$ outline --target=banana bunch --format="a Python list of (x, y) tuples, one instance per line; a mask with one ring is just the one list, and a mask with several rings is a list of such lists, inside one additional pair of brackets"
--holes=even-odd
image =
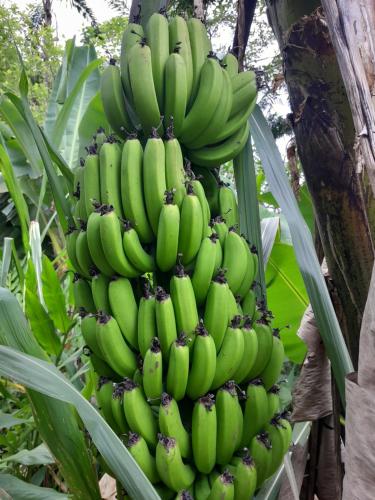
[(204, 25), (197, 19), (185, 20), (178, 16), (167, 20), (162, 14), (153, 14), (144, 31), (140, 24), (130, 23), (123, 34), (120, 67), (112, 59), (102, 75), (101, 90), (104, 109), (114, 136), (100, 128), (74, 172), (73, 221), (66, 238), (67, 253), (74, 272), (73, 291), (87, 357), (97, 380), (95, 397), (98, 409), (111, 427), (125, 443), (130, 453), (163, 499), (251, 499), (256, 491), (278, 468), (291, 443), (291, 427), (286, 413), (281, 410), (278, 384), (285, 356), (278, 332), (271, 328), (272, 315), (256, 298), (255, 289), (259, 263), (257, 251), (240, 233), (237, 201), (233, 189), (220, 180), (219, 165), (234, 158), (243, 147), (248, 135), (248, 118), (257, 100), (255, 78), (252, 72), (238, 73), (237, 58), (228, 53), (221, 62), (214, 56)]
[(192, 18), (186, 21), (179, 15), (168, 20), (162, 13), (155, 13), (149, 18), (145, 31), (140, 24), (129, 23), (123, 34), (121, 50), (120, 66), (112, 59), (104, 71), (101, 82), (101, 93), (104, 110), (109, 123), (115, 134), (124, 139), (134, 133), (141, 133), (147, 139), (155, 128), (161, 137), (168, 128), (173, 127), (174, 134), (183, 146), (187, 156), (197, 165), (210, 168), (235, 158), (243, 148), (249, 133), (248, 119), (255, 105), (257, 92), (255, 74), (251, 71), (238, 73), (238, 61), (230, 52), (220, 61), (214, 54), (205, 27), (200, 20)]

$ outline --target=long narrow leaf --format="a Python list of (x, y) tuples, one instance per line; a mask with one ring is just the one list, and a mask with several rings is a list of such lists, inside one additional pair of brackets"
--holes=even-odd
[(21, 228), (22, 240), (25, 252), (28, 250), (28, 229), (30, 221), (27, 204), (21, 190), (19, 183), (8, 155), (1, 134), (0, 135), (0, 169), (17, 211), (17, 213)]
[(4, 500), (22, 500), (69, 500), (69, 496), (58, 492), (50, 488), (44, 488), (23, 481), (9, 474), (0, 474), (0, 494), (2, 490), (10, 495), (8, 496), (4, 496)]
[(7, 347), (0, 347), (0, 373), (4, 376), (16, 380), (27, 387), (75, 406), (93, 441), (108, 465), (131, 497), (142, 500), (160, 500), (158, 495), (151, 484), (118, 437), (107, 423), (93, 407), (58, 370), (54, 365), (30, 356), (21, 353)]
[(261, 286), (257, 289), (258, 297), (266, 301), (266, 288), (264, 268), (262, 264), (264, 260), (263, 256), (262, 239), (260, 227), (260, 220), (256, 181), (255, 168), (252, 150), (251, 137), (250, 134), (246, 144), (238, 157), (234, 161), (234, 169), (238, 198), (240, 222), (240, 229), (254, 246), (255, 244), (258, 254), (259, 268), (257, 280)]
[[(79, 427), (74, 408), (68, 404), (49, 397), (32, 390), (27, 390), (32, 405), (37, 427), (43, 439), (55, 457), (70, 491), (76, 499), (89, 499), (97, 500), (101, 497), (98, 490), (97, 479), (89, 455), (84, 436)], [(27, 321), (16, 298), (6, 289), (0, 287), (0, 344), (28, 354), (48, 362), (48, 357), (38, 344), (30, 331)], [(2, 362), (4, 366), (8, 364), (8, 360)], [(24, 372), (25, 366), (19, 369)], [(45, 383), (49, 383), (48, 378)]]
[(263, 260), (264, 268), (266, 268), (276, 237), (279, 225), (279, 217), (271, 217), (269, 218), (262, 219), (261, 224), (261, 231), (263, 254)]
[(70, 193), (72, 194), (73, 190), (73, 185), (74, 175), (67, 164), (64, 159), (61, 155), (53, 145), (43, 130), (44, 129), (40, 129), (42, 135), (45, 141), (47, 148), (52, 160), (56, 165), (59, 169), (62, 174), (65, 178)]
[(345, 404), (345, 376), (353, 371), (353, 367), (330, 297), (318, 261), (310, 232), (300, 212), (286, 174), (281, 156), (266, 120), (258, 106), (257, 105), (250, 119), (252, 134), (260, 158), (271, 190), (287, 220), (290, 230), (296, 255), (314, 313), (326, 350), (331, 362), (333, 371), (343, 404)]
[(3, 247), (1, 267), (0, 284), (1, 287), (5, 287), (10, 267), (12, 255), (12, 244), (13, 238), (5, 237), (4, 239), (4, 243)]
[[(57, 175), (42, 134), (32, 115), (27, 99), (27, 95), (23, 95), (22, 99), (11, 93), (6, 93), (7, 97), (13, 102), (26, 121), (37, 145), (38, 149), (43, 161), (44, 166), (46, 170), (54, 198), (61, 226), (65, 232), (68, 227), (68, 221), (71, 225), (73, 222), (69, 204), (64, 193), (62, 178)], [(23, 70), (21, 77), (25, 74)]]

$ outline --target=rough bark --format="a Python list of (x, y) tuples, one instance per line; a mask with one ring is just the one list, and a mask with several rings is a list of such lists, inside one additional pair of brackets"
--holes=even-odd
[(375, 74), (375, 0), (322, 0), (326, 18), (338, 61), (348, 97), (356, 130), (358, 143), (356, 149), (358, 170), (366, 167), (374, 195), (375, 193), (375, 110), (374, 106)]
[(284, 75), (288, 90), (292, 112), (290, 119), (295, 135), (298, 153), (313, 202), (319, 232), (333, 286), (333, 291), (343, 313), (339, 319), (354, 365), (357, 365), (360, 327), (368, 290), (374, 256), (374, 249), (369, 218), (373, 221), (375, 207), (373, 198), (366, 189), (363, 173), (357, 172), (356, 137), (351, 111), (324, 15), (317, 0), (266, 0), (269, 19), (279, 44), (283, 59)]
[(237, 15), (237, 21), (233, 43), (232, 47), (232, 51), (236, 56), (238, 60), (239, 64), (240, 71), (244, 70), (243, 69), (244, 57), (246, 48), (248, 41), (251, 26), (254, 15), (257, 0), (238, 0)]
[(52, 1), (50, 0), (43, 0), (44, 20), (46, 26), (51, 26), (52, 22)]

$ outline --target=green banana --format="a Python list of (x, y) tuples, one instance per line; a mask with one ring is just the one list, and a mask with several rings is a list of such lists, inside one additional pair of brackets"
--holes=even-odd
[(241, 285), (243, 278), (246, 272), (247, 264), (247, 253), (241, 238), (235, 231), (234, 227), (230, 227), (224, 243), (224, 249), (223, 268), (226, 269), (226, 277), (229, 287), (235, 296)]
[(192, 345), (194, 338), (194, 333), (199, 321), (198, 314), (193, 287), (189, 276), (185, 272), (183, 266), (177, 265), (175, 273), (170, 282), (170, 291), (175, 313), (177, 328), (177, 332), (183, 332), (190, 338), (190, 345)]
[(97, 145), (88, 147), (88, 154), (85, 160), (84, 177), (84, 188), (83, 199), (88, 218), (95, 208), (93, 203), (94, 201), (99, 202), (101, 201), (100, 195), (99, 162), (99, 156), (97, 152)]
[(129, 431), (128, 438), (127, 447), (130, 453), (141, 469), (152, 484), (158, 483), (160, 481), (160, 477), (157, 471), (155, 458), (150, 452), (146, 442), (144, 438), (139, 434)]
[(134, 23), (128, 23), (126, 28), (123, 33), (121, 47), (120, 68), (123, 87), (126, 97), (133, 106), (133, 96), (131, 86), (129, 71), (129, 57), (130, 49), (140, 41), (144, 37), (144, 33), (143, 29), (141, 25), (133, 22)]
[(233, 98), (231, 111), (229, 117), (231, 118), (241, 111), (251, 102), (255, 99), (257, 91), (257, 87), (256, 83), (255, 72), (250, 71), (240, 73), (233, 78), (232, 77), (233, 94)]
[(196, 329), (196, 333), (192, 356), (192, 361), (189, 374), (187, 388), (186, 392), (190, 399), (195, 400), (207, 393), (211, 386), (215, 375), (216, 367), (216, 349), (213, 337), (209, 335), (201, 320)]
[(96, 205), (95, 211), (91, 213), (88, 219), (87, 228), (87, 241), (90, 254), (93, 261), (97, 269), (104, 275), (108, 277), (112, 276), (115, 272), (108, 262), (103, 250), (103, 246), (101, 242), (100, 231), (101, 212), (101, 208)]
[(219, 211), (218, 193), (219, 193), (218, 179), (213, 170), (208, 169), (194, 165), (193, 168), (192, 166), (195, 175), (200, 181), (204, 189), (204, 192), (211, 212), (217, 214)]
[(216, 479), (220, 476), (220, 472), (216, 469), (214, 468), (211, 472), (208, 477), (209, 478), (209, 482), (211, 489)]
[(283, 344), (281, 341), (277, 329), (273, 335), (272, 349), (270, 357), (268, 362), (266, 366), (259, 376), (262, 380), (267, 391), (276, 383), (280, 376), (285, 357), (285, 354)]
[(191, 281), (193, 286), (196, 300), (198, 306), (202, 305), (206, 298), (215, 269), (217, 250), (217, 245), (220, 245), (217, 234), (214, 233), (210, 236), (204, 238), (198, 252), (194, 270)]
[(111, 311), (108, 294), (109, 278), (95, 271), (92, 274), (92, 282), (91, 286), (94, 303), (97, 311), (101, 311), (107, 314), (111, 314)]
[(233, 471), (234, 477), (234, 500), (245, 500), (252, 499), (254, 495), (256, 489), (257, 481), (257, 472), (254, 461), (250, 455), (247, 452), (244, 456), (236, 458), (234, 462), (235, 466)]
[(253, 99), (246, 104), (239, 112), (230, 117), (224, 126), (221, 130), (217, 135), (215, 139), (215, 144), (220, 143), (228, 138), (237, 132), (245, 125), (249, 118), (256, 104), (257, 98), (256, 94)]
[(121, 190), (122, 204), (125, 217), (132, 223), (138, 234), (140, 239), (144, 243), (148, 243), (152, 242), (154, 236), (149, 222), (147, 218), (143, 188), (143, 151), (141, 143), (136, 136), (130, 136), (125, 143), (122, 151), (121, 168)]
[(109, 124), (115, 133), (122, 138), (126, 138), (126, 134), (132, 131), (133, 129), (132, 123), (127, 111), (126, 106), (125, 98), (122, 85), (120, 70), (116, 65), (116, 61), (114, 59), (110, 59), (109, 64), (104, 70), (101, 79), (101, 84), (100, 91), (104, 112)]
[(216, 216), (212, 221), (212, 227), (214, 231), (218, 234), (220, 243), (223, 248), (224, 246), (225, 240), (228, 233), (228, 227), (225, 221), (222, 216)]
[(187, 386), (189, 371), (189, 349), (185, 335), (181, 334), (171, 345), (169, 359), (166, 384), (167, 392), (172, 395), (175, 400), (179, 401), (184, 398)]
[(241, 320), (241, 316), (235, 316), (228, 327), (220, 350), (217, 357), (215, 376), (211, 388), (215, 389), (223, 385), (227, 381), (232, 378), (242, 358), (244, 347), (244, 339), (242, 331), (239, 327)]
[(195, 18), (191, 18), (187, 20), (192, 57), (193, 80), (190, 101), (192, 103), (194, 102), (198, 89), (201, 70), (208, 54), (212, 51), (211, 42), (208, 36), (204, 25), (201, 20)]
[(140, 301), (138, 316), (138, 340), (139, 350), (143, 359), (150, 345), (152, 338), (157, 337), (156, 316), (156, 309), (155, 296), (150, 291), (148, 282), (143, 289), (143, 296)]
[(258, 435), (253, 437), (250, 444), (249, 450), (251, 456), (254, 460), (257, 472), (257, 487), (258, 489), (269, 476), (269, 471), (271, 467), (272, 463), (272, 448), (270, 443), (268, 439), (268, 433), (262, 433)]
[(252, 329), (252, 322), (250, 318), (246, 316), (242, 327), (242, 331), (244, 338), (244, 349), (241, 361), (236, 371), (233, 376), (233, 379), (239, 384), (248, 378), (248, 374), (252, 368), (256, 360), (258, 353), (258, 339), (255, 330)]
[(184, 122), (188, 96), (186, 63), (179, 52), (181, 47), (176, 47), (173, 53), (170, 54), (166, 62), (165, 71), (165, 96), (164, 119), (166, 127), (174, 133), (176, 137), (180, 137)]
[(203, 147), (199, 149), (189, 150), (189, 157), (191, 161), (203, 167), (214, 168), (219, 164), (222, 164), (235, 158), (242, 150), (248, 138), (249, 132), (249, 124), (247, 123), (222, 142), (217, 144)]
[(165, 436), (158, 434), (158, 443), (156, 447), (156, 466), (161, 479), (169, 488), (176, 492), (188, 488), (193, 484), (195, 477), (195, 472), (190, 466), (183, 463), (180, 450), (178, 443), (174, 438)]
[(154, 128), (153, 132), (147, 141), (144, 151), (143, 164), (143, 178), (145, 202), (148, 218), (154, 234), (157, 235), (158, 223), (161, 210), (163, 206), (164, 196), (166, 189), (165, 152), (164, 143), (158, 136)]
[(168, 191), (173, 191), (174, 201), (176, 205), (180, 208), (186, 192), (185, 181), (186, 176), (184, 168), (183, 158), (180, 143), (175, 137), (170, 128), (167, 131), (167, 138), (164, 143), (165, 147), (165, 161), (166, 183)]
[(183, 425), (178, 405), (175, 399), (173, 399), (168, 393), (162, 393), (161, 402), (159, 410), (159, 426), (161, 433), (175, 439), (179, 446), (182, 458), (188, 458), (191, 454), (191, 440), (189, 434)]
[(220, 102), (217, 103), (215, 111), (207, 127), (201, 135), (193, 140), (186, 143), (187, 148), (198, 149), (217, 141), (217, 136), (225, 125), (229, 117), (232, 107), (232, 98), (233, 100), (231, 80), (230, 77), (226, 71), (222, 68), (223, 80), (222, 92)]
[(162, 392), (162, 371), (163, 367), (161, 349), (159, 339), (156, 337), (152, 339), (151, 344), (145, 355), (143, 363), (143, 388), (147, 399), (151, 401), (160, 399)]
[(138, 309), (131, 283), (127, 278), (121, 277), (113, 276), (109, 284), (108, 293), (109, 302), (112, 313), (120, 328), (122, 334), (131, 347), (138, 350), (138, 335), (137, 331), (138, 321)]
[(123, 397), (124, 411), (127, 422), (131, 430), (139, 434), (144, 438), (148, 445), (153, 450), (155, 449), (157, 440), (157, 423), (155, 419), (151, 408), (145, 399), (143, 392), (139, 386), (135, 382), (128, 378), (125, 378), (121, 384), (124, 390)]
[(106, 377), (100, 376), (98, 382), (95, 392), (97, 405), (102, 415), (111, 428), (117, 431), (117, 424), (112, 413), (111, 401), (113, 392), (113, 385), (111, 380)]
[(95, 265), (91, 257), (88, 245), (86, 223), (81, 222), (81, 228), (76, 241), (76, 257), (80, 268), (83, 272), (85, 277), (90, 276), (90, 269)]
[(256, 305), (256, 295), (253, 289), (249, 289), (242, 301), (242, 307), (244, 315), (249, 316), (252, 320), (254, 317)]
[(221, 346), (224, 338), (228, 323), (228, 285), (223, 271), (219, 271), (217, 275), (212, 281), (208, 290), (205, 307), (204, 316), (204, 324), (207, 329), (209, 334), (213, 337), (217, 352), (219, 352)]
[(96, 313), (96, 310), (92, 295), (91, 287), (89, 283), (78, 274), (75, 274), (73, 281), (73, 292), (75, 305), (77, 309), (83, 309), (88, 312), (92, 313)]
[(82, 270), (80, 268), (76, 255), (76, 241), (79, 233), (78, 229), (74, 226), (69, 226), (68, 231), (66, 234), (66, 248), (69, 259), (75, 271), (80, 273), (81, 274), (82, 274)]
[(198, 399), (194, 405), (192, 417), (192, 447), (195, 466), (200, 473), (209, 474), (215, 466), (216, 458), (217, 423), (215, 399), (212, 393)]
[(223, 57), (222, 62), (226, 70), (232, 79), (234, 77), (238, 74), (239, 70), (239, 67), (237, 58), (233, 53), (229, 52)]
[(166, 77), (166, 64), (169, 54), (169, 35), (168, 22), (165, 16), (159, 13), (153, 13), (147, 22), (146, 31), (147, 42), (151, 51), (151, 60), (154, 85), (157, 99), (160, 111), (164, 109), (164, 92)]
[(155, 310), (156, 316), (157, 334), (160, 341), (161, 349), (164, 361), (168, 361), (170, 349), (172, 344), (177, 338), (177, 330), (172, 300), (170, 296), (162, 287), (158, 286), (156, 289), (155, 300)]
[(152, 67), (152, 57), (150, 48), (146, 43), (145, 39), (142, 39), (130, 48), (128, 59), (128, 68), (132, 93), (135, 110), (140, 121), (145, 135), (148, 136), (151, 132), (152, 128), (158, 128), (161, 124), (161, 119), (154, 82)]
[(266, 319), (261, 319), (256, 321), (253, 325), (253, 327), (257, 335), (258, 341), (258, 354), (254, 364), (246, 378), (248, 380), (255, 377), (259, 376), (263, 371), (267, 365), (269, 361), (271, 355), (273, 344), (273, 337), (272, 330), (268, 323)]
[(140, 241), (137, 231), (133, 228), (131, 222), (126, 220), (123, 225), (124, 226), (123, 243), (124, 251), (127, 257), (133, 266), (138, 269), (143, 273), (151, 272), (154, 270), (155, 266), (154, 258), (144, 250)]
[[(224, 83), (223, 73), (219, 63), (215, 57), (210, 53), (206, 59), (201, 69), (198, 89), (196, 97), (193, 104), (184, 121), (182, 132), (180, 138), (183, 143), (189, 143), (201, 135), (210, 123), (215, 113), (216, 108), (221, 99), (222, 90)], [(187, 69), (187, 74), (189, 77), (189, 72)], [(188, 86), (188, 96), (190, 95)]]
[(279, 415), (278, 421), (279, 423), (282, 427), (281, 432), (283, 436), (283, 440), (284, 444), (283, 452), (284, 456), (285, 454), (288, 450), (291, 444), (292, 440), (292, 428), (288, 419), (288, 412), (284, 412)]
[(227, 185), (222, 181), (219, 186), (219, 200), (220, 214), (225, 220), (228, 227), (234, 227), (238, 228), (239, 222), (238, 207), (236, 197), (234, 191)]
[[(97, 375), (107, 377), (113, 380), (118, 381), (119, 377), (105, 361), (99, 356), (94, 353), (95, 352), (90, 351), (88, 355), (90, 359), (91, 365), (94, 371)], [(87, 349), (83, 351), (86, 354)]]
[(176, 47), (179, 47), (181, 56), (185, 62), (186, 72), (187, 98), (187, 102), (189, 102), (192, 90), (193, 82), (193, 65), (191, 48), (188, 27), (184, 19), (180, 16), (174, 16), (169, 23), (169, 42), (170, 52), (173, 52)]
[(247, 293), (250, 289), (254, 280), (254, 262), (253, 255), (250, 250), (248, 243), (243, 236), (241, 237), (247, 256), (247, 264), (246, 271), (240, 286), (239, 290), (237, 291), (237, 295), (241, 300)]
[[(201, 207), (203, 217), (202, 238), (211, 234), (208, 230), (210, 229), (209, 227), (211, 216), (210, 209), (205, 193), (204, 189), (200, 181), (194, 177), (191, 179), (191, 184), (193, 188), (194, 194), (196, 194), (199, 200)], [(194, 176), (192, 169), (187, 169), (187, 171), (191, 172)]]
[(167, 190), (165, 198), (165, 202), (161, 210), (158, 223), (156, 250), (156, 261), (157, 265), (162, 272), (167, 272), (175, 265), (177, 258), (180, 220), (180, 212), (178, 206), (173, 203), (173, 192)]
[(96, 147), (97, 151), (98, 154), (102, 145), (103, 145), (107, 138), (107, 136), (103, 127), (99, 127), (96, 132), (93, 136), (94, 146)]
[(180, 230), (178, 248), (178, 252), (182, 254), (182, 263), (187, 264), (191, 262), (197, 254), (201, 244), (203, 229), (203, 216), (201, 204), (198, 196), (194, 193), (193, 186), (189, 183), (187, 186), (187, 192), (183, 200), (181, 207)]
[(211, 490), (210, 484), (207, 475), (200, 474), (194, 483), (194, 496), (195, 500), (207, 500)]
[(241, 410), (238, 399), (235, 383), (232, 380), (227, 382), (217, 391), (216, 396), (217, 433), (216, 454), (216, 463), (223, 465), (229, 463), (235, 451), (237, 443), (241, 440), (242, 434), (242, 427), (243, 421), (238, 419), (239, 413)]
[(101, 358), (101, 353), (96, 337), (96, 319), (95, 315), (85, 313), (85, 312), (80, 311), (81, 323), (81, 332), (84, 340), (86, 344), (93, 353)]
[(120, 222), (112, 207), (103, 208), (100, 220), (100, 239), (105, 257), (115, 271), (122, 276), (129, 278), (136, 277), (142, 273), (134, 268), (124, 253), (122, 239)]
[(119, 434), (124, 435), (129, 432), (129, 428), (124, 414), (123, 403), (123, 393), (122, 389), (119, 390), (119, 385), (115, 383), (111, 401), (111, 406), (112, 414), (117, 425), (118, 431), (119, 429)]
[(268, 413), (268, 402), (267, 393), (261, 380), (262, 379), (255, 379), (248, 384), (246, 394), (247, 397), (245, 405), (244, 420), (243, 433), (241, 445), (248, 447), (253, 437), (257, 435), (267, 421)]
[(280, 398), (279, 396), (280, 388), (278, 385), (274, 385), (269, 389), (267, 393), (268, 403), (269, 412), (268, 415), (268, 420), (271, 420), (280, 410)]
[(264, 430), (268, 433), (269, 440), (271, 444), (272, 448), (272, 459), (270, 468), (268, 472), (269, 476), (275, 473), (280, 466), (283, 460), (284, 454), (284, 443), (283, 426), (276, 417), (264, 426)]
[(189, 490), (180, 490), (175, 498), (175, 500), (194, 500), (193, 496), (192, 495)]
[(208, 500), (214, 500), (218, 499), (225, 500), (234, 500), (234, 477), (229, 471), (225, 470), (214, 482), (209, 496), (208, 495)]
[(228, 324), (235, 316), (240, 315), (237, 302), (235, 297), (229, 287), (227, 292), (228, 294)]
[(102, 146), (100, 150), (100, 178), (101, 202), (104, 204), (113, 206), (114, 210), (118, 217), (122, 217), (123, 216), (120, 185), (121, 179), (121, 149), (113, 137), (109, 136), (106, 141)]
[(216, 277), (220, 270), (222, 265), (223, 255), (223, 251), (222, 247), (220, 243), (219, 237), (217, 233), (213, 231), (212, 235), (213, 234), (217, 236), (216, 253), (215, 260), (214, 273), (214, 277)]
[(113, 317), (102, 314), (98, 318), (96, 330), (96, 336), (99, 347), (102, 354), (103, 358), (115, 372), (122, 376), (132, 376), (137, 367), (136, 359), (134, 354), (127, 345), (122, 335), (119, 327), (116, 321)]
[(80, 159), (80, 164), (77, 168), (74, 175), (74, 185), (73, 183), (74, 190), (73, 195), (78, 199), (75, 209), (75, 213), (76, 223), (81, 222), (86, 222), (87, 218), (86, 208), (84, 200), (84, 191), (85, 193), (84, 184), (84, 172), (85, 160)]

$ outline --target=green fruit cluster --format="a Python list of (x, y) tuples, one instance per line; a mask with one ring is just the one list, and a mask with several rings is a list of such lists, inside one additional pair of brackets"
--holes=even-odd
[(102, 101), (109, 122), (115, 133), (125, 139), (130, 134), (141, 131), (147, 138), (154, 127), (161, 136), (172, 125), (176, 136), (194, 163), (206, 167), (214, 167), (233, 158), (241, 151), (248, 137), (248, 119), (255, 105), (257, 92), (255, 74), (251, 71), (238, 73), (238, 64), (234, 55), (228, 53), (221, 61), (213, 54), (210, 41), (202, 22), (197, 19), (185, 20), (178, 15), (168, 21), (164, 15), (156, 13), (151, 16), (144, 31), (140, 24), (130, 23), (124, 32), (121, 49), (120, 68), (112, 59), (103, 74), (101, 89)]
[[(239, 232), (238, 208), (234, 191), (219, 179), (218, 169), (205, 168), (233, 158), (243, 145), (224, 156), (214, 154), (211, 164), (201, 160), (204, 150), (217, 151), (244, 126), (252, 106), (235, 105), (238, 99), (253, 103), (255, 93), (252, 73), (238, 73), (234, 56), (227, 55), (225, 68), (212, 56), (206, 57), (210, 47), (203, 25), (195, 19), (186, 22), (178, 16), (169, 22), (159, 13), (151, 17), (146, 30), (147, 43), (140, 25), (130, 25), (124, 33), (120, 73), (112, 64), (105, 70), (102, 83), (102, 96), (107, 117), (117, 136), (107, 136), (100, 129), (75, 172), (73, 212), (75, 223), (67, 235), (67, 252), (75, 271), (74, 294), (87, 354), (98, 379), (96, 394), (97, 404), (106, 421), (125, 442), (131, 454), (163, 498), (228, 499), (251, 499), (255, 491), (279, 466), (290, 444), (291, 426), (281, 411), (277, 385), (284, 359), (283, 344), (270, 325), (270, 315), (256, 300), (254, 289), (259, 264), (256, 250)], [(179, 113), (181, 87), (185, 92), (183, 113)], [(229, 123), (231, 128), (229, 136), (222, 136)], [(134, 117), (139, 118), (140, 128), (134, 127)]]

